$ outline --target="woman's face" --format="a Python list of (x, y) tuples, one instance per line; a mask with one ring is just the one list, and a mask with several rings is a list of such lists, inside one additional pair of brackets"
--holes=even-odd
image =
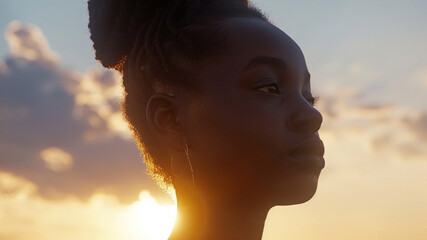
[(324, 166), (323, 147), (317, 132), (322, 122), (322, 116), (312, 105), (313, 98), (310, 87), (310, 77), (303, 54), (297, 44), (281, 30), (266, 22), (255, 18), (228, 18), (219, 22), (220, 27), (226, 32), (226, 50), (219, 59), (197, 70), (197, 93), (188, 97), (184, 125), (195, 175), (196, 187), (201, 191), (218, 196), (229, 196), (230, 200), (242, 201), (267, 202), (272, 206), (276, 205), (301, 203), (310, 199), (316, 191), (319, 173)]

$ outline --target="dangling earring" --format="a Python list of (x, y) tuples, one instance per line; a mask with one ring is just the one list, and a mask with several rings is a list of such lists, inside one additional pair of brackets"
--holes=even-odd
[[(191, 172), (192, 182), (192, 195), (194, 195), (195, 185), (194, 171), (193, 168), (189, 155), (189, 151), (188, 146), (186, 143), (185, 146), (184, 150), (187, 160), (189, 168)], [(184, 174), (184, 172), (179, 174), (175, 173), (173, 165), (174, 159), (174, 155), (171, 155), (171, 171), (174, 176), (174, 177), (179, 178), (183, 176)]]
[(191, 161), (189, 155), (188, 145), (186, 143), (185, 146), (184, 151), (185, 151), (188, 162), (190, 169), (192, 177), (192, 195), (194, 195), (195, 183), (194, 172)]
[(174, 155), (171, 155), (171, 162), (170, 160), (171, 167), (171, 171), (175, 178), (176, 177), (181, 177), (185, 174), (182, 173), (180, 174), (176, 174), (174, 171), (173, 163), (174, 161)]

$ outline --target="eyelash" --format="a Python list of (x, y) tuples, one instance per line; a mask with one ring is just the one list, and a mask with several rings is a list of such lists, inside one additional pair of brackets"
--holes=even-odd
[[(272, 84), (267, 84), (256, 88), (257, 91), (268, 93), (272, 93), (277, 94), (277, 95), (281, 93), (277, 84), (278, 83), (270, 83)], [(259, 90), (259, 89), (271, 87), (272, 86), (276, 89), (272, 91), (263, 91)]]
[(312, 97), (309, 99), (306, 100), (313, 106), (317, 106), (316, 105), (318, 102), (320, 98), (319, 96), (313, 96), (315, 97)]
[[(272, 93), (277, 94), (277, 95), (281, 93), (280, 91), (277, 83), (272, 83), (263, 86), (257, 87), (256, 90), (260, 91), (259, 89), (270, 87), (272, 86), (275, 87), (275, 91), (274, 92), (266, 91), (262, 91), (260, 92)], [(308, 99), (306, 99), (312, 106), (316, 106), (320, 98), (319, 96), (311, 96), (311, 93), (310, 96)]]

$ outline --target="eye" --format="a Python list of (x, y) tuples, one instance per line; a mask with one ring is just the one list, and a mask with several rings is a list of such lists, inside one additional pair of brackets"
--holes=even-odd
[(278, 83), (270, 83), (272, 84), (267, 84), (256, 88), (254, 89), (261, 92), (270, 93), (277, 94), (277, 95), (281, 93), (277, 84)]

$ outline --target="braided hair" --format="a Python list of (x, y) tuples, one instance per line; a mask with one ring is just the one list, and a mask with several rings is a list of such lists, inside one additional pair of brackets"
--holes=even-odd
[(144, 155), (144, 161), (147, 166), (147, 171), (157, 182), (163, 188), (169, 190), (172, 184), (169, 164), (156, 157), (154, 140), (147, 128), (145, 109), (148, 99), (165, 86), (177, 86), (189, 89), (198, 82), (192, 78), (191, 70), (205, 58), (213, 56), (221, 52), (226, 36), (215, 25), (213, 20), (226, 17), (253, 17), (267, 21), (266, 17), (257, 9), (250, 5), (248, 0), (89, 0), (88, 4), (89, 16), (89, 27), (96, 55), (96, 59), (100, 61), (104, 67), (115, 69), (123, 74), (123, 84), (125, 92), (125, 97), (122, 108), (139, 148)]

